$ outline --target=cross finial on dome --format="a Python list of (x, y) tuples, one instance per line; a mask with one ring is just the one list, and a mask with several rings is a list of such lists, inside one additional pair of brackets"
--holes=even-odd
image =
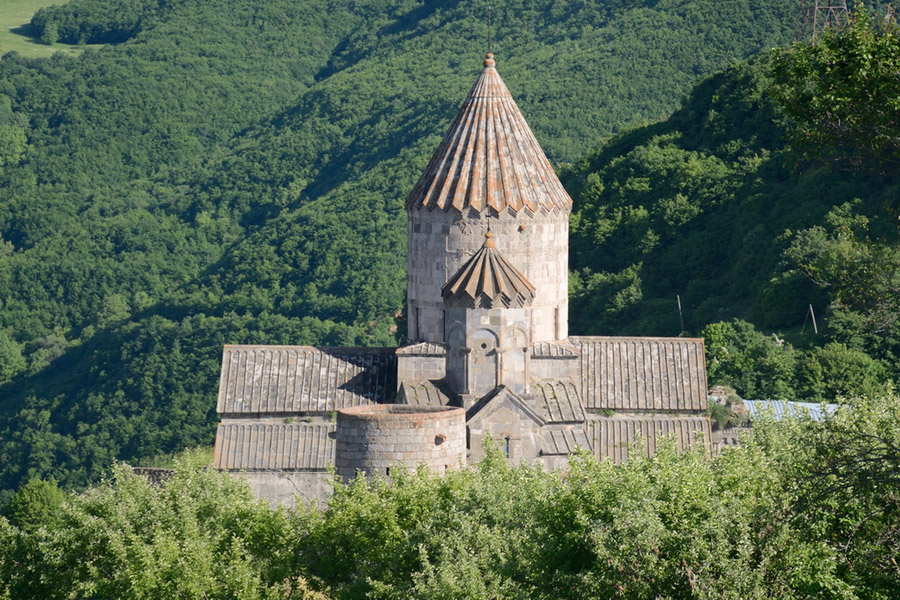
[(492, 7), (490, 4), (488, 7), (488, 21), (487, 26), (488, 24), (487, 33), (487, 51), (490, 55), (492, 49), (491, 44), (491, 39), (492, 17)]
[(483, 63), (485, 68), (495, 67), (496, 63), (494, 59), (494, 55), (492, 53), (488, 52), (485, 57), (484, 63)]
[(492, 238), (493, 238), (493, 234), (489, 231), (485, 233), (485, 240), (484, 247), (487, 248), (495, 248), (495, 244)]

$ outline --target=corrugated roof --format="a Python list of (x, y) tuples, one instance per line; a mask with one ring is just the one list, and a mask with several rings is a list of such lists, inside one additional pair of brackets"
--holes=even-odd
[(263, 414), (301, 412), (328, 412), (351, 406), (392, 401), (396, 388), (396, 356), (393, 348), (368, 349), (362, 348), (317, 348), (305, 346), (234, 346), (224, 348), (217, 409), (220, 414)]
[(827, 415), (831, 415), (839, 408), (839, 404), (825, 404), (823, 409), (823, 404), (775, 400), (743, 400), (751, 419), (769, 415), (776, 420), (782, 420), (787, 416), (797, 418), (808, 418), (814, 421), (823, 421)]
[(573, 383), (558, 381), (544, 381), (533, 386), (531, 395), (537, 402), (538, 412), (548, 423), (561, 422), (579, 422), (584, 421), (585, 417), (584, 409), (576, 387)]
[(582, 365), (581, 397), (587, 409), (678, 411), (705, 411), (708, 407), (708, 401), (704, 347), (702, 339), (630, 337), (571, 337), (570, 342), (580, 349)]
[(553, 430), (545, 428), (542, 432), (542, 444), (541, 453), (544, 455), (564, 455), (573, 453), (580, 448), (591, 452), (591, 444), (584, 430), (578, 429), (569, 429)]
[(223, 423), (218, 427), (215, 445), (215, 468), (230, 470), (324, 470), (334, 462), (334, 425), (330, 423), (254, 424), (235, 424)]
[(505, 306), (526, 306), (533, 300), (535, 293), (535, 286), (503, 256), (496, 248), (491, 235), (488, 231), (484, 244), (442, 287), (442, 295), (445, 299), (452, 298), (465, 301), (475, 306), (486, 303), (489, 307), (501, 302)]
[(587, 422), (588, 437), (593, 443), (594, 454), (600, 458), (609, 458), (619, 465), (627, 459), (630, 447), (639, 435), (642, 439), (642, 445), (645, 455), (653, 455), (664, 437), (672, 435), (678, 452), (697, 444), (697, 433), (704, 433), (704, 443), (708, 448), (711, 437), (710, 421), (704, 417), (681, 417), (665, 416), (643, 417), (615, 416), (613, 417), (592, 419)]
[(437, 208), (446, 211), (452, 208), (461, 212), (469, 207), (481, 213), (488, 208), (517, 212), (526, 208), (531, 211), (561, 209), (571, 211), (572, 202), (496, 70), (492, 54), (487, 55), (483, 70), (418, 182), (406, 200), (407, 211), (416, 208)]

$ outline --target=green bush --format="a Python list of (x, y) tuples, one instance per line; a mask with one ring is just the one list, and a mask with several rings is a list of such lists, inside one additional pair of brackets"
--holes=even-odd
[(49, 45), (59, 41), (69, 44), (95, 44), (118, 43), (128, 40), (139, 33), (145, 20), (153, 17), (167, 3), (154, 0), (72, 0), (64, 4), (41, 8), (32, 17), (31, 24), (40, 39)]
[(255, 500), (240, 478), (179, 463), (173, 478), (155, 486), (123, 466), (99, 486), (59, 503), (55, 518), (38, 527), (21, 527), (0, 516), (0, 599), (94, 597), (154, 599), (248, 598), (423, 599), (489, 599), (580, 600), (584, 598), (673, 599), (841, 599), (884, 600), (895, 597), (900, 581), (895, 563), (900, 547), (900, 397), (862, 400), (819, 423), (808, 419), (756, 420), (752, 437), (712, 458), (701, 444), (691, 452), (678, 453), (672, 440), (662, 443), (652, 458), (637, 452), (622, 466), (584, 454), (573, 457), (566, 472), (545, 472), (536, 466), (510, 466), (500, 450), (492, 447), (480, 465), (438, 476), (426, 471), (392, 470), (392, 481), (338, 483), (327, 506), (289, 513)]
[(6, 518), (13, 525), (27, 531), (31, 531), (42, 526), (53, 527), (67, 495), (61, 491), (54, 480), (45, 481), (38, 479), (32, 479), (20, 488), (7, 504), (0, 511), (0, 515)]
[(0, 331), (0, 386), (18, 373), (25, 369), (26, 363), (25, 359), (18, 344), (2, 331)]
[(711, 323), (704, 328), (700, 335), (705, 339), (708, 376), (711, 384), (725, 384), (733, 386), (742, 398), (759, 398), (792, 399), (796, 398), (795, 385), (795, 368), (796, 354), (791, 345), (773, 335), (767, 335), (757, 330), (751, 323), (738, 319), (728, 322)]
[(812, 348), (804, 354), (798, 363), (798, 390), (804, 399), (831, 403), (837, 399), (851, 399), (862, 396), (869, 397), (882, 396), (890, 391), (890, 385), (885, 367), (878, 361), (859, 350), (849, 348), (843, 344), (833, 342), (821, 347)]

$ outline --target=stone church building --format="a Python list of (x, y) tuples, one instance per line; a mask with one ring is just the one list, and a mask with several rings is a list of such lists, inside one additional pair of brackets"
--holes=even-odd
[(702, 339), (570, 336), (568, 330), (568, 227), (572, 203), (498, 73), (492, 55), (488, 53), (483, 70), (405, 204), (408, 216), (408, 343), (400, 348), (336, 348), (297, 346), (225, 346), (217, 406), (221, 418), (215, 445), (215, 467), (245, 476), (260, 496), (280, 503), (327, 498), (330, 466), (335, 465), (339, 475), (350, 476), (358, 470), (389, 476), (391, 465), (425, 465), (437, 471), (479, 461), (486, 435), (496, 441), (511, 462), (542, 463), (547, 468), (564, 467), (570, 454), (580, 448), (617, 462), (624, 460), (634, 440), (640, 436), (645, 452), (652, 453), (661, 436), (673, 436), (678, 449), (710, 441), (704, 345)]

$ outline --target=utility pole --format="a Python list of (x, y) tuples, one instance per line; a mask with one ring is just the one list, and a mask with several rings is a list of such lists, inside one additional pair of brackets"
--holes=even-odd
[(846, 0), (797, 0), (797, 12), (798, 20), (795, 30), (794, 41), (815, 41), (827, 28), (846, 26), (849, 22), (850, 14)]

